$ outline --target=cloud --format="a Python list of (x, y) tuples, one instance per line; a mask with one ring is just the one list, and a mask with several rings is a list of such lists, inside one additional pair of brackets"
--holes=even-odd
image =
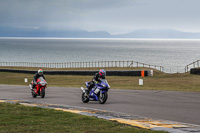
[(114, 8), (118, 8), (123, 5), (126, 6), (126, 4), (124, 3), (131, 3), (132, 0), (130, 0), (126, 2), (116, 0), (100, 0), (102, 1), (96, 0), (55, 0), (7, 0), (1, 0), (0, 9), (0, 13), (1, 19), (2, 17), (1, 22), (5, 22), (6, 21), (11, 23), (12, 22), (16, 23), (20, 22), (29, 23), (34, 22), (32, 23), (43, 22), (65, 21), (71, 21), (87, 16), (87, 14)]
[(200, 30), (199, 21), (200, 23), (200, 15), (199, 17), (200, 8), (197, 6), (200, 5), (200, 0), (0, 0), (0, 26), (28, 27), (44, 27), (61, 29), (76, 28), (80, 28), (91, 31), (102, 30), (107, 31), (113, 33), (123, 33), (131, 31), (135, 29), (144, 28), (172, 28), (180, 30)]

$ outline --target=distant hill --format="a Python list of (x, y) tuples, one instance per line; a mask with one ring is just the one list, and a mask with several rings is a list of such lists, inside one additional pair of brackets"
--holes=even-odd
[(112, 36), (107, 32), (103, 31), (101, 31), (89, 32), (85, 30), (78, 29), (72, 30), (73, 29), (65, 30), (55, 30), (44, 28), (26, 28), (22, 28), (4, 27), (0, 27), (0, 37), (57, 37), (74, 38), (108, 38)]
[(89, 32), (85, 30), (79, 29), (58, 30), (54, 30), (46, 28), (23, 28), (5, 27), (0, 27), (0, 37), (50, 37), (77, 38), (163, 38), (182, 39), (200, 39), (200, 33), (182, 32), (177, 30), (167, 29), (154, 30), (146, 29), (142, 29), (136, 30), (132, 32), (125, 34), (112, 35), (109, 33), (105, 31), (101, 31)]
[(144, 29), (139, 29), (141, 30), (136, 30), (130, 33), (124, 34), (116, 35), (113, 37), (120, 38), (172, 38), (177, 39), (175, 38), (179, 39), (177, 38), (184, 39), (182, 38), (189, 39), (200, 39), (200, 33), (183, 32), (177, 30), (167, 29), (156, 30)]

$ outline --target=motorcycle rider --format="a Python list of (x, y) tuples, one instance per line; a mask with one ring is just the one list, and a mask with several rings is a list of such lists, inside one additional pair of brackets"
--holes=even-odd
[(41, 69), (39, 69), (37, 73), (35, 73), (33, 80), (32, 89), (35, 88), (35, 87), (37, 83), (37, 79), (41, 77), (42, 77), (46, 80), (43, 74), (43, 70)]
[(95, 86), (96, 83), (100, 82), (101, 79), (105, 79), (106, 73), (107, 72), (103, 69), (100, 69), (98, 73), (95, 73), (94, 77), (93, 77), (91, 82), (89, 82), (88, 91), (89, 89), (88, 93), (89, 93), (91, 89)]

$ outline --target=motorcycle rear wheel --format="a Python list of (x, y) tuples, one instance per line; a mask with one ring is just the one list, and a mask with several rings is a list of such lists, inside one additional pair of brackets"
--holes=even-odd
[(102, 97), (101, 98), (99, 94), (98, 98), (100, 104), (104, 104), (107, 100), (108, 96), (107, 92), (103, 92), (105, 93), (102, 93)]
[(40, 94), (42, 99), (43, 98), (45, 97), (45, 90), (46, 89), (42, 88)]
[(89, 102), (89, 98), (85, 95), (87, 94), (83, 92), (82, 95), (82, 102), (84, 103), (88, 103)]

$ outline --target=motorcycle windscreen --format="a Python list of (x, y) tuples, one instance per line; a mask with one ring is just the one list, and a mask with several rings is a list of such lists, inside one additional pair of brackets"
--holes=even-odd
[(39, 82), (41, 83), (39, 84), (45, 85), (47, 83), (45, 79), (42, 77), (38, 77), (40, 78), (36, 81)]

